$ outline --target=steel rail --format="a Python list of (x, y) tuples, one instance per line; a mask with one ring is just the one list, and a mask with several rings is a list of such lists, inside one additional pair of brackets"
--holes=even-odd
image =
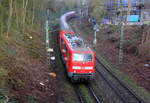
[(85, 103), (85, 102), (82, 95), (80, 94), (82, 94), (79, 89), (79, 86), (77, 85), (75, 85), (73, 86), (76, 94), (78, 98), (80, 103)]
[[(97, 71), (101, 76), (107, 83), (114, 91), (121, 100), (125, 103), (145, 103), (142, 99), (137, 96), (129, 87), (125, 84), (115, 75), (114, 74), (111, 70), (110, 70), (97, 58), (96, 57), (97, 62), (102, 66), (105, 71), (105, 73), (106, 73), (112, 77), (116, 82), (118, 82), (117, 84), (119, 83), (119, 85), (116, 85), (111, 83), (113, 82), (109, 80), (106, 76), (107, 75), (103, 75), (105, 74), (101, 72), (101, 71), (99, 70), (103, 68), (98, 69), (97, 67)], [(119, 88), (119, 86), (120, 84), (121, 88)], [(120, 90), (118, 89), (122, 89), (122, 91)], [(129, 99), (133, 99), (131, 100)], [(125, 92), (126, 91), (128, 92)], [(134, 99), (134, 102), (133, 100)]]
[(91, 86), (87, 85), (87, 87), (94, 98), (96, 102), (97, 103), (101, 103), (101, 102), (97, 96), (96, 95), (96, 94)]
[[(116, 87), (116, 88), (111, 84), (111, 82), (105, 78), (105, 76), (100, 71), (97, 70), (97, 72), (100, 74), (101, 77), (104, 79), (104, 81), (111, 87), (112, 90), (114, 90), (117, 96), (123, 101), (123, 103), (128, 103), (128, 102), (126, 102), (126, 99), (125, 99), (120, 94)], [(97, 69), (97, 68), (96, 68)]]

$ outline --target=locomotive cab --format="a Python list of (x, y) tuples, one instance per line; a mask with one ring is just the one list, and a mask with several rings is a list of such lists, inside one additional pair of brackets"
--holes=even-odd
[(89, 46), (87, 46), (87, 45), (83, 39), (77, 34), (76, 35), (74, 31), (71, 27), (67, 22), (74, 17), (78, 16), (76, 15), (78, 14), (74, 11), (71, 11), (61, 16), (60, 21), (60, 33), (59, 37), (60, 41), (60, 49), (62, 57), (62, 59), (66, 67), (66, 70), (69, 78), (71, 78), (73, 80), (89, 80), (94, 79), (95, 73), (95, 52), (91, 50)]
[(95, 54), (93, 52), (89, 52), (85, 51), (86, 52), (80, 51), (76, 52), (73, 52), (72, 55), (72, 59), (71, 63), (72, 65), (70, 67), (70, 71), (68, 72), (68, 76), (72, 78), (73, 80), (84, 79), (89, 80), (94, 79), (95, 73), (95, 66), (94, 68), (95, 64)]

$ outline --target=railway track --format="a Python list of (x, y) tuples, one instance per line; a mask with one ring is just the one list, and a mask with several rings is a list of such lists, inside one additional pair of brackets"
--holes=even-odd
[[(127, 87), (124, 83), (120, 81), (120, 79), (113, 74), (106, 66), (102, 64), (100, 60), (97, 58), (96, 57), (97, 63), (97, 72), (109, 86), (115, 93), (122, 102), (123, 103), (146, 103), (141, 99)], [(93, 102), (89, 102), (92, 103), (101, 103), (101, 100), (100, 102), (99, 98), (94, 91), (94, 90), (90, 85), (86, 85), (85, 83), (85, 87), (88, 89), (91, 100), (91, 101), (95, 101)], [(75, 85), (74, 88), (76, 94), (80, 103), (87, 103), (87, 101), (84, 96), (84, 95), (80, 90), (78, 85)], [(57, 39), (56, 41), (58, 41)]]
[(83, 96), (80, 94), (82, 94), (80, 90), (79, 91), (79, 86), (74, 86), (74, 89), (80, 103), (86, 103), (84, 100)]
[[(75, 84), (69, 82), (69, 85), (73, 87), (77, 98), (78, 98), (77, 101), (78, 99), (78, 103), (100, 103), (98, 100), (98, 98), (92, 89), (88, 84), (83, 84), (79, 85), (81, 84), (77, 84), (73, 83)], [(50, 38), (52, 42), (51, 43), (51, 47), (55, 49), (54, 50), (55, 52), (48, 54), (48, 57), (52, 57), (56, 57), (57, 60), (60, 59), (58, 55), (59, 54), (60, 56), (59, 50), (60, 52), (58, 45), (59, 44), (58, 41), (59, 41), (58, 39), (58, 35), (51, 35), (51, 38)], [(57, 69), (57, 65), (56, 67), (57, 64), (54, 63), (56, 62), (52, 60), (48, 60), (50, 61), (50, 64), (54, 64), (50, 66), (54, 68)], [(85, 95), (82, 91), (81, 89), (86, 89), (88, 92), (88, 97), (85, 97)], [(90, 97), (90, 100), (93, 102), (88, 101), (87, 98)], [(63, 63), (62, 66), (64, 66)], [(83, 85), (83, 87), (80, 86)], [(58, 70), (53, 70), (56, 71)], [(51, 58), (47, 58), (49, 59)]]
[(99, 98), (94, 91), (92, 87), (88, 85), (89, 86), (87, 86), (94, 99), (96, 103), (101, 103), (101, 99), (100, 101)]
[(126, 86), (128, 85), (126, 85), (111, 71), (102, 63), (101, 62), (98, 58), (96, 58), (97, 62), (97, 68), (96, 66), (97, 72), (104, 80), (115, 93), (120, 99), (123, 103), (145, 103), (142, 99), (137, 96), (134, 92), (131, 91), (133, 90), (129, 90), (131, 89)]
[[(74, 84), (70, 83), (68, 84), (71, 85), (74, 89), (76, 95), (78, 99), (77, 99), (79, 103), (101, 103), (96, 95), (96, 94), (92, 88), (93, 87), (89, 87), (91, 86), (87, 84), (80, 84), (82, 85), (78, 84)], [(49, 38), (53, 40), (51, 40), (52, 42), (51, 43), (51, 47), (55, 49), (54, 50), (55, 52), (48, 54), (48, 57), (52, 57), (56, 57), (57, 60), (61, 58), (57, 58), (60, 56), (55, 56), (59, 54), (59, 49), (58, 45), (55, 45), (60, 43), (58, 43), (59, 39), (58, 41), (58, 35), (51, 35), (51, 38)], [(57, 69), (57, 66), (55, 65), (58, 65), (54, 63), (56, 62), (52, 60), (48, 60), (52, 63), (49, 63), (54, 65), (50, 65), (54, 68)], [(87, 97), (85, 97), (86, 94), (82, 92), (81, 88), (82, 89), (86, 89), (88, 93), (87, 95), (89, 96)], [(88, 97), (90, 98), (90, 101), (87, 100)], [(83, 87), (80, 86), (83, 85)], [(53, 70), (56, 71), (58, 70)], [(47, 58), (49, 59), (51, 58)], [(93, 102), (90, 102), (91, 101)]]
[[(80, 103), (87, 103), (88, 102), (88, 103), (101, 103), (101, 101), (99, 100), (99, 97), (96, 95), (96, 93), (94, 92), (93, 88), (89, 84), (82, 84), (84, 87), (81, 88), (81, 85), (79, 84), (74, 85), (74, 90), (75, 90), (77, 96)], [(88, 96), (90, 96), (90, 99), (91, 101), (88, 101), (86, 98), (88, 98), (88, 97), (85, 97), (85, 94), (84, 95), (81, 89), (85, 89), (86, 88), (88, 90)], [(86, 95), (87, 95), (87, 94)]]

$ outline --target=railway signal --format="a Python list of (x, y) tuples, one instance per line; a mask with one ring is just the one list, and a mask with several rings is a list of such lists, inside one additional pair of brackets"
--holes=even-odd
[(97, 42), (97, 32), (99, 32), (99, 28), (98, 24), (95, 24), (93, 29), (94, 31), (94, 36), (93, 45), (96, 46)]

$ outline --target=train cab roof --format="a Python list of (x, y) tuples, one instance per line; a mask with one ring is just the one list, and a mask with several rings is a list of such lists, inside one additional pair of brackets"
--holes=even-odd
[(64, 38), (66, 38), (67, 42), (67, 43), (72, 50), (75, 51), (89, 51), (87, 52), (93, 51), (89, 48), (91, 47), (88, 47), (84, 40), (79, 36), (77, 34), (73, 34), (67, 33), (69, 34), (64, 34)]

